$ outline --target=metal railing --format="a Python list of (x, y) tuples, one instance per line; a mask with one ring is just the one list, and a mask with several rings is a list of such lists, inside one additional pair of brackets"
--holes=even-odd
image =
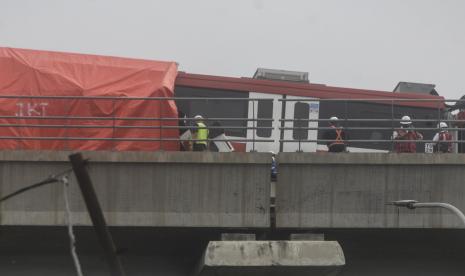
[[(68, 142), (73, 141), (89, 142), (94, 141), (109, 141), (114, 143), (109, 149), (114, 150), (119, 142), (159, 142), (159, 150), (174, 149), (173, 145), (183, 142), (194, 142), (200, 140), (191, 138), (183, 139), (177, 133), (182, 129), (194, 129), (195, 115), (200, 113), (205, 118), (201, 120), (208, 124), (209, 131), (221, 130), (227, 132), (242, 132), (246, 135), (234, 136), (224, 139), (206, 139), (210, 142), (217, 141), (247, 143), (252, 141), (252, 151), (255, 147), (255, 143), (265, 143), (274, 142), (274, 139), (263, 139), (255, 137), (255, 131), (261, 129), (269, 129), (273, 128), (256, 126), (258, 122), (273, 122), (273, 118), (256, 118), (254, 111), (250, 118), (247, 113), (249, 104), (255, 110), (258, 101), (269, 101), (273, 99), (223, 98), (189, 97), (101, 97), (67, 96), (19, 96), (1, 95), (0, 100), (6, 105), (14, 106), (14, 110), (0, 110), (0, 140), (17, 141), (17, 149), (28, 149), (18, 141), (64, 141), (62, 149), (74, 149)], [(189, 117), (178, 118), (175, 114), (166, 115), (171, 108), (165, 105), (178, 103), (186, 101), (191, 102), (203, 102), (209, 104), (244, 102), (246, 109), (246, 117), (208, 117), (208, 112), (196, 112)], [(108, 130), (105, 134), (86, 136), (85, 130)], [(145, 112), (141, 115), (139, 111), (127, 111), (135, 106), (142, 106)], [(250, 139), (246, 134), (250, 129), (254, 133)], [(212, 125), (216, 121), (224, 124), (218, 126)], [(82, 111), (75, 108), (80, 106), (84, 107)], [(73, 130), (84, 132), (77, 135)], [(188, 125), (179, 125), (182, 120)], [(59, 135), (52, 135), (60, 131)], [(90, 109), (87, 105), (93, 105)], [(155, 110), (154, 115), (150, 114)]]
[[(121, 142), (159, 143), (158, 150), (168, 150), (183, 142), (195, 142), (200, 140), (191, 138), (183, 140), (179, 135), (180, 130), (194, 130), (195, 115), (199, 114), (203, 116), (210, 132), (224, 131), (227, 137), (223, 139), (206, 139), (210, 142), (217, 141), (247, 143), (247, 150), (254, 151), (262, 143), (273, 143), (283, 145), (299, 143), (295, 151), (305, 151), (305, 144), (310, 144), (323, 146), (331, 140), (323, 139), (323, 133), (331, 129), (328, 124), (332, 115), (339, 116), (339, 122), (349, 137), (344, 141), (350, 146), (372, 149), (393, 150), (396, 141), (391, 138), (392, 133), (399, 127), (402, 115), (410, 115), (413, 126), (410, 130), (423, 132), (424, 138), (420, 143), (433, 143), (432, 134), (441, 130), (436, 126), (441, 121), (449, 124), (448, 130), (455, 134), (455, 138), (450, 142), (457, 146), (465, 143), (465, 131), (462, 139), (462, 133), (465, 129), (465, 121), (450, 116), (444, 103), (453, 102), (464, 102), (465, 107), (465, 100), (421, 99), (317, 99), (306, 98), (298, 99), (241, 98), (173, 97), (92, 97), (70, 96), (0, 96), (3, 105), (15, 108), (0, 110), (0, 141), (16, 141), (17, 149), (28, 148), (20, 141), (55, 141), (62, 142), (62, 149), (73, 149), (77, 146), (71, 142), (101, 141), (113, 143), (105, 149), (115, 150)], [(296, 103), (311, 103), (317, 110), (309, 108), (306, 115), (296, 119), (293, 114), (274, 114), (273, 118), (263, 118), (258, 105), (262, 101), (289, 106)], [(166, 105), (175, 105), (189, 115), (178, 119), (174, 114), (166, 115), (171, 108)], [(279, 138), (257, 136), (259, 130), (279, 131)], [(233, 103), (240, 103), (241, 110), (230, 110)], [(369, 113), (360, 113), (360, 104), (368, 106), (362, 108)], [(99, 131), (105, 131), (103, 135), (95, 135)], [(412, 142), (407, 139), (401, 142)]]
[[(304, 118), (280, 119), (281, 124), (279, 128), (282, 132), (293, 131), (307, 132), (313, 131), (313, 138), (279, 139), (280, 143), (298, 143), (298, 151), (301, 151), (302, 144), (306, 143), (327, 144), (335, 141), (321, 138), (323, 133), (333, 129), (329, 124), (331, 116), (338, 116), (338, 124), (349, 136), (343, 141), (349, 146), (363, 146), (369, 149), (378, 149), (369, 144), (388, 144), (389, 148), (383, 145), (380, 149), (393, 151), (396, 143), (436, 143), (431, 135), (441, 131), (446, 130), (455, 134), (465, 131), (465, 120), (452, 117), (446, 102), (463, 103), (465, 109), (465, 100), (461, 99), (456, 100), (446, 99), (352, 99), (325, 99), (293, 98), (291, 99), (278, 99), (284, 105), (299, 102), (318, 102), (319, 108), (323, 103), (326, 108), (326, 119), (320, 110), (317, 118)], [(427, 136), (420, 140), (397, 140), (392, 137), (393, 132), (399, 129), (404, 115), (410, 115), (412, 126), (405, 130), (421, 132), (426, 132)], [(373, 106), (365, 108), (379, 118), (360, 118), (357, 108), (357, 104), (369, 104)], [(447, 142), (457, 145), (465, 143), (465, 132), (464, 137), (456, 138)], [(376, 137), (384, 136), (384, 140), (366, 136), (370, 133), (377, 133)], [(439, 128), (440, 121), (450, 125), (446, 128)], [(344, 108), (336, 110), (335, 106)], [(373, 124), (380, 124), (374, 127)], [(309, 126), (311, 124), (317, 126)]]

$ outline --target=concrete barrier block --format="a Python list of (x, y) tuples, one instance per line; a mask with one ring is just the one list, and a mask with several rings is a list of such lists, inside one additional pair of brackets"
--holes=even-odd
[(283, 275), (283, 273), (294, 275), (335, 275), (345, 264), (345, 259), (341, 246), (335, 241), (213, 241), (208, 244), (200, 267), (196, 274), (199, 275)]

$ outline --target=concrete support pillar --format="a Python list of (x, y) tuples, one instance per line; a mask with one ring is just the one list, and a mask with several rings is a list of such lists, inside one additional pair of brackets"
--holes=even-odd
[(334, 241), (210, 241), (204, 253), (203, 258), (199, 266), (194, 275), (210, 276), (248, 275), (252, 276), (263, 275), (304, 275), (308, 276), (315, 275), (337, 275), (340, 270), (345, 264), (345, 260), (343, 252), (338, 242)]

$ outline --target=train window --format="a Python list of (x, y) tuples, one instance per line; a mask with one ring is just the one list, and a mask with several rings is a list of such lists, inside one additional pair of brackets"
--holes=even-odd
[(304, 140), (308, 139), (308, 129), (298, 129), (301, 128), (308, 128), (308, 121), (298, 121), (298, 119), (307, 120), (309, 119), (309, 104), (300, 102), (297, 102), (294, 107), (294, 121), (295, 119), (293, 126), (293, 139), (296, 140)]
[[(436, 125), (432, 116), (428, 115), (424, 116), (424, 119), (429, 120), (424, 124), (428, 127), (434, 127)], [(436, 118), (437, 120), (437, 117)]]
[[(193, 117), (197, 114), (201, 114), (203, 116), (207, 118), (247, 118), (248, 106), (246, 100), (242, 101), (214, 100), (195, 100), (190, 103), (190, 116)], [(247, 125), (245, 120), (236, 121), (226, 120), (219, 120), (217, 121), (225, 130), (225, 135), (232, 136), (245, 137), (246, 133), (246, 125)], [(209, 125), (215, 123), (211, 121), (207, 124)], [(234, 128), (227, 128), (232, 127)]]
[[(270, 120), (259, 120), (262, 119), (272, 119), (273, 117), (273, 101), (269, 100), (260, 100), (257, 104), (257, 119), (259, 119), (256, 126), (260, 128), (256, 131), (257, 136), (265, 138), (271, 137), (272, 131), (272, 123), (274, 123)], [(268, 127), (265, 129), (261, 129), (260, 127)]]
[[(383, 133), (379, 131), (373, 131), (370, 136), (370, 140), (384, 140)], [(380, 142), (375, 142), (372, 144), (380, 144)]]
[[(198, 114), (208, 118), (248, 118), (248, 93), (241, 92), (237, 91), (208, 89), (177, 86), (175, 89), (175, 96), (179, 98), (176, 101), (177, 107), (190, 117), (193, 117)], [(223, 127), (227, 136), (246, 137), (247, 120), (242, 120), (237, 121), (229, 120), (218, 120), (217, 122)], [(213, 100), (209, 99), (201, 100), (181, 100), (185, 97), (189, 98), (193, 97), (198, 98), (237, 98), (237, 100)], [(216, 122), (209, 121), (207, 125), (212, 125)]]

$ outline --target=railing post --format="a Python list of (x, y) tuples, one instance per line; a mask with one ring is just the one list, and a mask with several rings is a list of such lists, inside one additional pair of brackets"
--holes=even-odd
[(112, 151), (115, 151), (116, 149), (116, 142), (115, 137), (116, 133), (116, 119), (115, 121), (116, 113), (116, 108), (115, 99), (112, 99), (112, 144)]
[(391, 152), (395, 151), (394, 150), (394, 136), (393, 138), (394, 130), (394, 100), (391, 100), (391, 133), (390, 137), (391, 143)]
[[(440, 131), (440, 125), (439, 125), (441, 121), (441, 114), (440, 107), (440, 103), (441, 102), (437, 101), (438, 117), (437, 127), (438, 129), (438, 134)], [(439, 153), (439, 148), (440, 140), (438, 144), (437, 145), (437, 149), (436, 149)], [(434, 151), (434, 145), (433, 147), (433, 153)]]
[(348, 146), (350, 143), (350, 127), (349, 129), (347, 121), (348, 119), (348, 102), (346, 98), (345, 103), (345, 112), (344, 127), (345, 127), (347, 131), (346, 135), (349, 139), (348, 138), (346, 146), (345, 149), (347, 153), (348, 151)]
[[(66, 104), (64, 105), (65, 107), (65, 129), (64, 134), (65, 132), (65, 138), (69, 138), (69, 127), (70, 129), (69, 123), (69, 119), (68, 119), (70, 112), (70, 101), (72, 100), (64, 100)], [(66, 150), (70, 150), (69, 141), (69, 139), (66, 139), (64, 145), (64, 149)]]
[(252, 142), (252, 151), (255, 152), (255, 140), (256, 124), (256, 118), (257, 116), (255, 114), (255, 99), (252, 99), (253, 122), (253, 126), (252, 131), (253, 135)]
[[(299, 152), (303, 151), (301, 149), (301, 138), (302, 128), (300, 124), (300, 121), (299, 124), (299, 135), (298, 148), (298, 152)], [(298, 119), (299, 121), (301, 120), (299, 119)]]
[(163, 120), (162, 104), (162, 100), (158, 99), (159, 109), (158, 108), (159, 112), (159, 127), (160, 134), (159, 132), (160, 140), (160, 148), (162, 152), (164, 150), (163, 145), (163, 138), (162, 131), (163, 127), (162, 126), (163, 122), (162, 118)]
[[(302, 123), (302, 119), (299, 118), (298, 120), (299, 122), (299, 137), (298, 148), (298, 152), (302, 152), (301, 145), (301, 143), (303, 131), (301, 123)], [(294, 125), (295, 127), (295, 124)]]

